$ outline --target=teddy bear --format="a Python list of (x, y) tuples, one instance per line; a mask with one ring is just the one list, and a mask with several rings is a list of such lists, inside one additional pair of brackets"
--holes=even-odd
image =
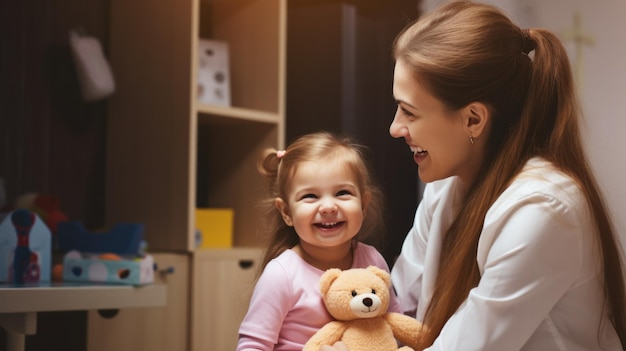
[[(391, 294), (391, 280), (389, 272), (374, 266), (370, 266), (366, 268), (354, 268), (346, 270), (332, 268), (324, 272), (320, 279), (320, 289), (324, 303), (328, 311), (335, 320), (327, 323), (312, 336), (304, 346), (303, 351), (319, 351), (322, 345), (332, 345), (341, 340), (350, 351), (383, 351), (400, 350), (405, 351), (414, 350), (419, 335), (422, 331), (422, 324), (414, 318), (395, 312), (387, 312)], [(398, 347), (398, 341), (407, 346)]]

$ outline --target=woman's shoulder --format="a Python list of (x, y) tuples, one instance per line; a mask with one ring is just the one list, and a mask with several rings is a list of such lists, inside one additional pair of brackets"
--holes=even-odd
[(513, 180), (494, 205), (494, 207), (502, 206), (504, 207), (513, 206), (517, 207), (522, 203), (552, 203), (562, 209), (582, 210), (586, 210), (587, 206), (583, 193), (577, 181), (562, 171), (552, 163), (542, 158), (532, 158), (526, 164), (518, 175)]
[(523, 194), (541, 193), (550, 196), (555, 196), (562, 199), (575, 198), (577, 201), (582, 193), (579, 185), (573, 178), (562, 171), (551, 162), (539, 157), (529, 160), (518, 175), (513, 180), (507, 191)]

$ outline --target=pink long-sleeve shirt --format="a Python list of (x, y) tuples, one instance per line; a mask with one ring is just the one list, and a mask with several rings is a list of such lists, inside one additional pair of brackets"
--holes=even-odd
[[(316, 268), (305, 262), (298, 254), (291, 250), (287, 250), (266, 266), (256, 285), (250, 302), (249, 309), (239, 329), (239, 336), (238, 351), (251, 350), (302, 350), (303, 346), (314, 333), (324, 325), (334, 319), (328, 313), (323, 303), (319, 287), (319, 280), (324, 271)], [(364, 268), (370, 265), (375, 265), (389, 272), (389, 268), (383, 257), (374, 247), (358, 242), (355, 248), (352, 268)], [(390, 305), (387, 311), (394, 312), (401, 312), (400, 305), (392, 289)]]

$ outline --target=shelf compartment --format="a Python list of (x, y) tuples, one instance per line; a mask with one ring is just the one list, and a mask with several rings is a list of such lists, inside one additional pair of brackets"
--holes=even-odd
[(231, 96), (232, 106), (248, 109), (283, 114), (284, 78), (283, 72), (285, 44), (283, 28), (286, 22), (285, 5), (284, 0), (244, 0), (214, 1), (205, 0), (200, 2), (200, 12), (198, 37), (223, 41), (229, 43), (229, 55)]
[(208, 122), (199, 124), (198, 133), (196, 191), (196, 207), (234, 208), (233, 246), (259, 246), (263, 244), (256, 231), (261, 224), (261, 217), (258, 208), (259, 202), (267, 195), (265, 178), (258, 173), (256, 165), (258, 157), (265, 148), (276, 147), (278, 124), (245, 121), (213, 116)]

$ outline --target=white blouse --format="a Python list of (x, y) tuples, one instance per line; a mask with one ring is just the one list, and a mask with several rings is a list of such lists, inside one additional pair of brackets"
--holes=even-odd
[[(536, 158), (528, 162), (521, 173), (496, 201), (487, 213), (479, 242), (476, 260), (481, 274), (479, 285), (471, 290), (468, 297), (446, 324), (429, 351), (479, 350), (484, 351), (543, 350), (622, 350), (618, 337), (603, 308), (603, 294), (600, 253), (592, 218), (583, 195), (576, 183), (544, 159)], [(416, 212), (414, 225), (405, 240), (401, 254), (392, 269), (392, 281), (405, 311), (414, 311), (417, 319), (421, 321), (433, 292), (443, 236), (457, 213), (463, 195), (459, 178), (452, 177), (426, 184), (423, 198)]]

